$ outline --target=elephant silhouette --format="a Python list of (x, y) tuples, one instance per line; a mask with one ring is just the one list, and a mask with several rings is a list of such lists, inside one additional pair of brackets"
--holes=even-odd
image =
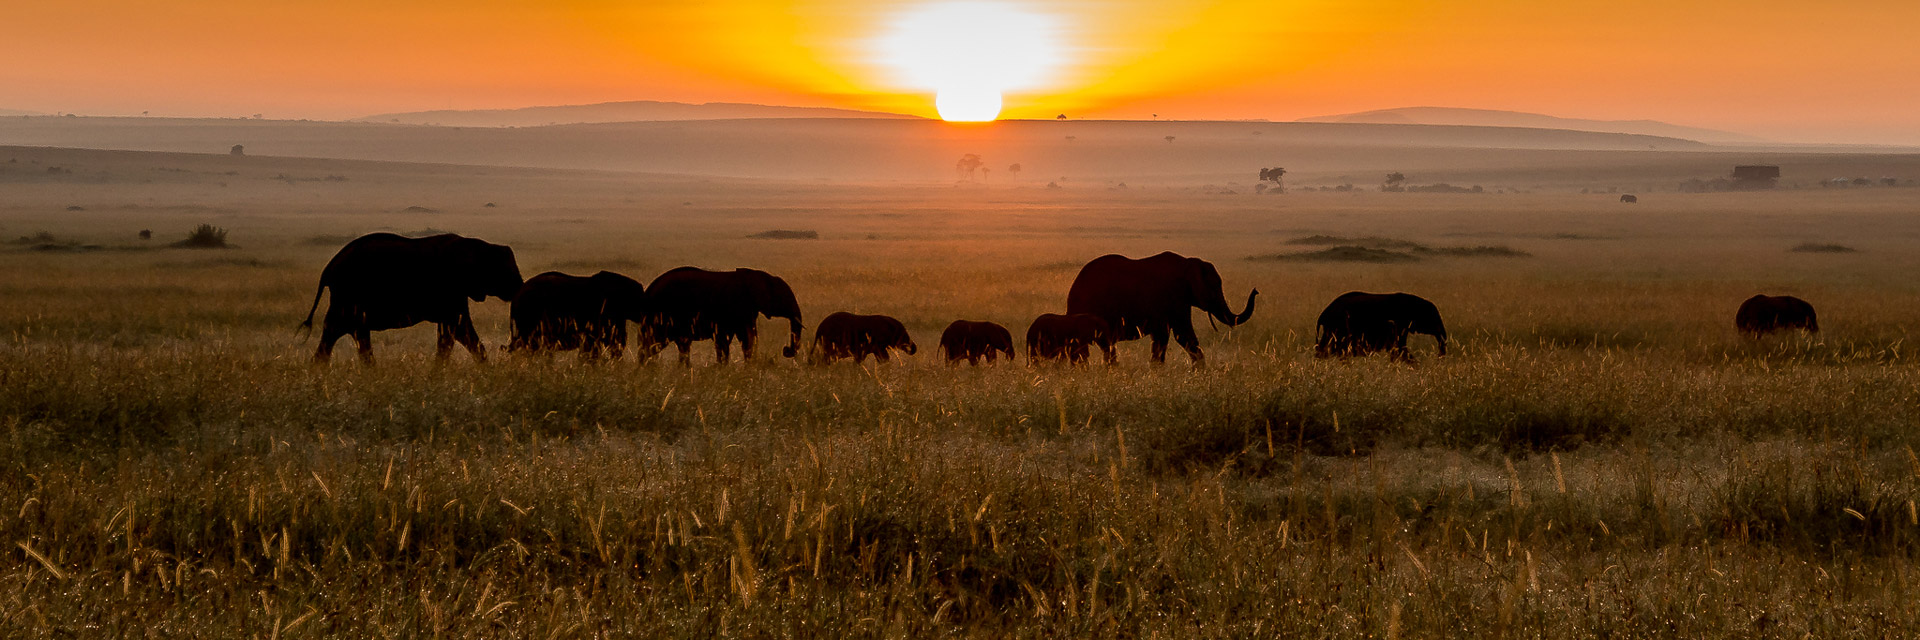
[(314, 359), (318, 363), (329, 362), (334, 345), (341, 336), (353, 335), (362, 363), (372, 363), (371, 332), (409, 327), (422, 322), (435, 323), (439, 330), (437, 355), (445, 359), (456, 342), (466, 347), (476, 360), (485, 361), (484, 347), (472, 322), (468, 301), (479, 302), (490, 296), (513, 301), (523, 283), (512, 248), (448, 233), (415, 239), (389, 233), (374, 233), (355, 239), (340, 249), (323, 269), (312, 308), (301, 326), (310, 329), (322, 294), (332, 292)]

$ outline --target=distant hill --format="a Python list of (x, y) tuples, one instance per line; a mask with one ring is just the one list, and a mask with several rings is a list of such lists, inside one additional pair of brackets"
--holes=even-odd
[(920, 119), (914, 116), (882, 112), (827, 108), (775, 106), (737, 103), (708, 103), (700, 104), (653, 101), (627, 101), (584, 105), (542, 106), (513, 109), (479, 110), (444, 110), (373, 115), (352, 120), (356, 122), (392, 123), (476, 127), (517, 127), (624, 122), (746, 119), (851, 118)]
[(45, 115), (37, 112), (7, 109), (0, 109), (0, 116), (22, 116)]
[(1764, 143), (1763, 139), (1731, 132), (1684, 126), (1649, 120), (1613, 121), (1564, 118), (1540, 114), (1506, 111), (1440, 107), (1412, 107), (1306, 118), (1298, 122), (1334, 123), (1452, 125), (1536, 128), (1646, 135), (1685, 139), (1711, 143)]

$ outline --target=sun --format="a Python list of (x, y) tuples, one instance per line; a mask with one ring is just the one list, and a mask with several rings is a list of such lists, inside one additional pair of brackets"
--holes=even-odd
[(940, 118), (950, 121), (982, 122), (997, 119), (1007, 91), (1033, 88), (1043, 84), (1061, 63), (1064, 49), (1057, 19), (1011, 2), (980, 0), (957, 0), (917, 5), (897, 15), (877, 41), (876, 54), (880, 62), (895, 71), (895, 82), (914, 91), (932, 91)]

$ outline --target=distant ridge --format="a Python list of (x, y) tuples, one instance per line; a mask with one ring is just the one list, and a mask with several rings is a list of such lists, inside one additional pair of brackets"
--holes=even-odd
[(831, 108), (777, 106), (739, 103), (707, 103), (701, 104), (654, 101), (627, 101), (582, 105), (541, 106), (513, 109), (475, 110), (443, 110), (372, 115), (351, 120), (355, 122), (393, 123), (477, 127), (515, 127), (626, 122), (781, 118), (855, 118), (920, 119), (914, 116), (891, 113)]
[(1453, 125), (1537, 128), (1646, 135), (1686, 139), (1710, 143), (1766, 143), (1764, 139), (1731, 132), (1672, 124), (1650, 120), (1614, 121), (1565, 118), (1541, 114), (1507, 111), (1442, 107), (1410, 107), (1304, 118), (1298, 122), (1334, 123)]
[(30, 111), (7, 109), (0, 109), (0, 116), (24, 116), (47, 115), (42, 113)]

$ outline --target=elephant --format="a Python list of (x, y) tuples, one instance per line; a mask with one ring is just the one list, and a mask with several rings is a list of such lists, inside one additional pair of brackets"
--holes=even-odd
[(1736, 326), (1739, 331), (1752, 337), (1757, 337), (1780, 330), (1802, 329), (1811, 334), (1819, 332), (1816, 315), (1812, 305), (1799, 298), (1791, 296), (1778, 296), (1756, 295), (1741, 303), (1736, 316)]
[(647, 287), (658, 339), (676, 344), (682, 366), (690, 364), (689, 349), (693, 341), (714, 339), (717, 362), (724, 364), (730, 361), (730, 342), (740, 340), (744, 360), (752, 360), (758, 316), (788, 319), (792, 337), (781, 353), (785, 357), (796, 357), (802, 333), (802, 315), (792, 290), (784, 280), (763, 271), (742, 268), (731, 271), (710, 271), (692, 267), (679, 267), (658, 276)]
[(1409, 334), (1431, 335), (1438, 340), (1438, 354), (1444, 356), (1447, 352), (1447, 334), (1436, 306), (1424, 299), (1407, 293), (1374, 294), (1355, 291), (1343, 294), (1330, 303), (1318, 318), (1317, 357), (1364, 355), (1379, 351), (1388, 351), (1395, 359), (1407, 361), (1412, 360), (1406, 344)]
[[(1118, 255), (1100, 256), (1083, 267), (1070, 287), (1067, 309), (1069, 314), (1094, 314), (1112, 326), (1112, 338), (1118, 341), (1131, 340), (1145, 335), (1151, 337), (1153, 363), (1164, 364), (1169, 332), (1197, 366), (1205, 362), (1192, 323), (1190, 307), (1198, 307), (1212, 319), (1231, 327), (1245, 323), (1252, 317), (1257, 290), (1252, 291), (1241, 314), (1233, 314), (1224, 297), (1221, 276), (1210, 262), (1165, 252), (1137, 260)], [(1116, 361), (1111, 349), (1106, 354), (1109, 365)]]
[(994, 362), (997, 354), (1003, 351), (1009, 360), (1015, 359), (1012, 337), (1008, 329), (996, 323), (956, 320), (943, 331), (940, 341), (941, 348), (949, 364), (956, 364), (963, 359), (976, 366), (983, 356), (989, 363)]
[(1026, 343), (1030, 364), (1036, 364), (1040, 361), (1064, 359), (1073, 364), (1085, 364), (1089, 359), (1091, 345), (1098, 345), (1110, 364), (1114, 359), (1115, 334), (1110, 324), (1099, 316), (1091, 314), (1047, 314), (1039, 315), (1028, 328)]
[(523, 282), (512, 248), (448, 233), (414, 239), (390, 233), (374, 233), (357, 238), (343, 247), (323, 269), (312, 308), (301, 326), (310, 330), (322, 294), (331, 288), (332, 294), (314, 361), (328, 363), (335, 342), (344, 335), (354, 336), (362, 363), (372, 363), (371, 332), (409, 327), (422, 322), (433, 322), (439, 327), (438, 356), (445, 359), (456, 341), (467, 348), (477, 361), (485, 361), (484, 349), (472, 321), (468, 301), (481, 302), (491, 295), (512, 302)]
[(1636, 195), (1629, 194), (1625, 194), (1620, 196), (1619, 202), (1626, 204), (1638, 204), (1638, 199)]
[(591, 276), (577, 276), (556, 272), (546, 272), (527, 280), (512, 302), (511, 313), (513, 335), (508, 351), (581, 350), (587, 359), (596, 358), (604, 351), (614, 359), (622, 357), (627, 341), (627, 322), (641, 324), (641, 363), (645, 361), (659, 344), (652, 340), (650, 309), (644, 285), (622, 274), (602, 270)]
[(836, 312), (822, 319), (815, 329), (814, 354), (824, 364), (830, 364), (837, 359), (851, 357), (862, 363), (869, 354), (881, 362), (889, 361), (889, 351), (896, 349), (913, 356), (918, 349), (903, 324), (897, 319), (883, 315), (859, 315), (846, 312)]

